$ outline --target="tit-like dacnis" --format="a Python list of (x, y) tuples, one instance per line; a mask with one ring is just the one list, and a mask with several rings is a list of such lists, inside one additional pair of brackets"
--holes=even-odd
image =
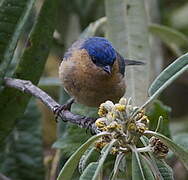
[(128, 65), (139, 65), (144, 63), (139, 61), (127, 60), (122, 57), (114, 48), (110, 42), (106, 39), (101, 37), (89, 37), (91, 38), (83, 39), (79, 40), (72, 44), (72, 45), (65, 54), (62, 62), (59, 69), (59, 77), (63, 84), (64, 88), (70, 96), (74, 98), (76, 102), (83, 104), (87, 106), (96, 107), (107, 100), (111, 100), (115, 103), (124, 95), (126, 88), (125, 79), (125, 67)]

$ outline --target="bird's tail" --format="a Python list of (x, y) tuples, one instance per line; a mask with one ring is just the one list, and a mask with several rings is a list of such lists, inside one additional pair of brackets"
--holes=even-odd
[(126, 66), (131, 65), (145, 65), (146, 63), (141, 61), (131, 60), (127, 59), (123, 59), (125, 60), (125, 64)]

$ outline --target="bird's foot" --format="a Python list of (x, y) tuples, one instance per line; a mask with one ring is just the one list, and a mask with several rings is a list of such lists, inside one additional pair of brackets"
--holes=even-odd
[(55, 119), (55, 121), (58, 122), (58, 118), (59, 116), (62, 120), (63, 118), (61, 114), (61, 112), (66, 110), (70, 111), (71, 109), (72, 104), (74, 103), (74, 99), (72, 98), (70, 98), (65, 104), (58, 106), (57, 105), (54, 109)]

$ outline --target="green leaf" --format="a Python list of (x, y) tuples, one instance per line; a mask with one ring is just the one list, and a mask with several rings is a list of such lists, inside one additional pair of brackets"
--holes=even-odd
[(88, 180), (92, 179), (93, 176), (98, 166), (98, 162), (93, 162), (89, 164), (80, 177), (80, 180)]
[[(45, 174), (43, 160), (43, 152), (41, 124), (41, 118), (40, 114), (38, 110), (36, 101), (32, 99), (29, 104), (24, 115), (17, 124), (15, 129), (12, 132), (6, 139), (6, 146), (5, 150), (0, 152), (0, 172), (7, 175), (12, 179), (16, 179), (39, 180), (44, 179)], [(32, 173), (30, 172), (32, 168)]]
[[(173, 136), (172, 138), (175, 143), (179, 145), (188, 150), (188, 133), (186, 132), (181, 131), (179, 132), (174, 135)], [(169, 151), (168, 158), (170, 158), (170, 159), (174, 157), (174, 155), (171, 151), (170, 153)], [(184, 121), (183, 120), (184, 127), (186, 125)], [(177, 124), (176, 125), (177, 127)]]
[(108, 134), (109, 133), (101, 133), (92, 137), (78, 149), (77, 150), (68, 160), (63, 167), (60, 172), (58, 176), (57, 180), (62, 180), (67, 179), (65, 180), (70, 180), (78, 164), (80, 159), (83, 154), (89, 147), (92, 143), (101, 137)]
[(138, 152), (134, 151), (132, 153), (132, 179), (135, 180), (146, 180), (146, 178), (145, 178), (141, 163), (140, 158), (138, 154)]
[(88, 27), (83, 31), (79, 38), (87, 38), (93, 36), (95, 36), (97, 31), (100, 27), (106, 23), (106, 17), (103, 17), (97, 20), (92, 23), (90, 23)]
[(153, 176), (152, 171), (146, 160), (141, 156), (140, 155), (141, 162), (143, 169), (144, 174), (146, 178), (146, 180), (155, 180), (154, 175)]
[(118, 174), (119, 168), (119, 167), (124, 156), (124, 154), (122, 153), (118, 154), (117, 156), (114, 164), (113, 175), (111, 179), (112, 180), (116, 180)]
[[(85, 132), (86, 130), (75, 125), (69, 124), (66, 126), (66, 130), (64, 130), (62, 134), (63, 134), (53, 145), (54, 148), (58, 148), (61, 149), (65, 156), (71, 156), (78, 148), (79, 147), (91, 137), (92, 136), (88, 133), (86, 134)], [(79, 137), (78, 135), (79, 133)]]
[(115, 0), (117, 1), (111, 0), (105, 0), (105, 7), (107, 19), (107, 38), (112, 42), (114, 46), (120, 54), (126, 58), (132, 59), (136, 59), (145, 60), (147, 63), (147, 65), (138, 67), (133, 67), (135, 68), (130, 67), (126, 69), (127, 84), (126, 95), (128, 97), (132, 97), (135, 104), (140, 105), (145, 102), (147, 95), (147, 90), (149, 83), (149, 66), (150, 62), (149, 37), (146, 12), (145, 8), (145, 4), (143, 0)]
[(127, 51), (127, 47), (126, 22), (126, 5), (125, 0), (115, 0), (117, 1), (111, 0), (105, 0), (105, 11), (107, 19), (106, 28), (106, 36), (113, 44), (113, 45), (118, 52), (122, 55), (125, 56)]
[(161, 101), (157, 100), (156, 100), (153, 105), (151, 110), (150, 110), (148, 114), (147, 114), (150, 121), (149, 125), (149, 129), (155, 131), (155, 130), (157, 126), (159, 117), (162, 116), (163, 118), (163, 119), (160, 124), (158, 131), (160, 133), (170, 138), (171, 136), (170, 137), (169, 120), (169, 113), (171, 112), (171, 108), (167, 106), (164, 105)]
[(188, 25), (187, 16), (188, 18), (188, 2), (186, 1), (179, 6), (174, 9), (173, 10), (172, 14), (170, 14), (169, 19), (170, 17), (170, 21), (173, 26), (174, 27), (178, 29), (186, 29)]
[(184, 72), (187, 70), (188, 70), (188, 52), (177, 59), (160, 73), (160, 74), (153, 82), (150, 87), (148, 91), (150, 97), (154, 95), (156, 96), (160, 93), (177, 78)]
[(149, 98), (142, 106), (141, 108), (142, 108), (149, 104), (156, 98), (157, 98), (160, 93), (184, 72), (187, 70), (188, 70), (188, 52), (177, 59), (165, 69), (160, 73), (158, 77), (154, 80), (150, 87), (148, 91), (150, 97)]
[[(56, 9), (58, 4), (57, 1), (45, 0), (40, 11), (39, 15), (36, 20), (36, 24), (29, 37), (30, 46), (26, 48), (20, 60), (14, 73), (14, 78), (22, 79), (26, 79), (32, 81), (36, 86), (42, 74), (45, 64), (52, 42), (53, 34), (55, 26), (56, 13)], [(0, 125), (0, 143), (7, 136), (14, 127), (17, 122), (18, 118), (23, 114), (28, 103), (30, 98), (31, 97), (19, 91), (12, 88), (5, 87), (0, 94), (0, 110), (1, 114)]]
[(93, 148), (88, 148), (88, 149), (84, 154), (84, 156), (83, 154), (80, 160), (79, 167), (79, 172), (83, 172), (86, 167), (87, 164), (89, 159), (90, 159), (91, 155), (95, 152), (95, 147), (91, 147)]
[(150, 168), (145, 160), (146, 159), (143, 159), (141, 155), (139, 154), (141, 153), (136, 152), (136, 150), (132, 152), (132, 179), (135, 180), (155, 180), (155, 179)]
[(155, 158), (155, 161), (159, 170), (161, 175), (162, 175), (163, 179), (164, 180), (174, 180), (173, 174), (173, 170), (172, 169), (164, 160)]
[(39, 83), (39, 87), (44, 88), (45, 87), (58, 86), (62, 86), (62, 84), (59, 79), (60, 78), (49, 77), (47, 78), (41, 78)]
[(98, 180), (98, 178), (99, 174), (102, 169), (104, 162), (107, 157), (107, 156), (110, 152), (110, 151), (113, 146), (117, 141), (118, 140), (112, 140), (111, 142), (104, 147), (101, 153), (101, 157), (98, 163), (98, 167), (97, 167), (93, 177), (92, 180)]
[(171, 149), (184, 165), (187, 170), (188, 170), (188, 149), (185, 149), (182, 147), (173, 142), (172, 140), (161, 134), (156, 132), (150, 131), (145, 131), (145, 134), (151, 135), (156, 137), (160, 139), (163, 143)]
[(188, 150), (188, 133), (178, 133), (177, 135), (173, 136), (173, 138), (174, 142)]
[(129, 73), (131, 74), (127, 74), (127, 89), (126, 96), (132, 98), (133, 102), (139, 106), (145, 102), (148, 95), (147, 94), (147, 90), (149, 85), (150, 79), (150, 64), (151, 58), (149, 40), (148, 23), (148, 19), (146, 13), (145, 1), (143, 0), (127, 0), (126, 3), (126, 12), (127, 16), (125, 20), (126, 20), (127, 36), (127, 54), (126, 58), (131, 59), (135, 59), (140, 60), (146, 62), (146, 65), (142, 66), (138, 66), (126, 68), (126, 73), (128, 69)]
[[(148, 152), (148, 156), (149, 154), (148, 158), (147, 156), (142, 156), (148, 164), (150, 167), (152, 171), (154, 176), (155, 176), (155, 179), (158, 179), (163, 180), (163, 178), (157, 166), (155, 159), (156, 159), (153, 154), (154, 153)], [(149, 144), (149, 140), (146, 136), (142, 136), (141, 138), (140, 136), (140, 139), (144, 146), (148, 146)]]
[(162, 25), (155, 24), (151, 24), (149, 27), (150, 32), (155, 35), (159, 37), (170, 49), (178, 55), (181, 55), (180, 47), (185, 46), (187, 46), (188, 42), (188, 38), (182, 33), (176, 30), (166, 26)]
[(0, 44), (0, 86), (2, 83), (2, 78), (4, 77), (7, 70), (12, 59), (18, 40), (20, 36), (23, 31), (24, 26), (27, 22), (30, 14), (32, 10), (35, 0), (27, 0), (29, 1), (23, 0), (5, 0), (1, 2), (0, 7), (0, 37), (1, 35)]
[(78, 104), (75, 103), (73, 104), (71, 109), (73, 113), (85, 116), (97, 118), (98, 117), (98, 113), (96, 112), (98, 112), (98, 108), (94, 107), (90, 107), (80, 104), (76, 103)]

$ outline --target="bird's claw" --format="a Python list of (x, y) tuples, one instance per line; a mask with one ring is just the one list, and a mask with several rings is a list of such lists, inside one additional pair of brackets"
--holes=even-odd
[(54, 107), (55, 121), (58, 122), (58, 118), (59, 116), (62, 120), (66, 121), (63, 119), (62, 113), (61, 115), (61, 112), (66, 110), (70, 111), (71, 109), (72, 104), (74, 103), (74, 99), (73, 98), (69, 99), (64, 105), (61, 105)]

